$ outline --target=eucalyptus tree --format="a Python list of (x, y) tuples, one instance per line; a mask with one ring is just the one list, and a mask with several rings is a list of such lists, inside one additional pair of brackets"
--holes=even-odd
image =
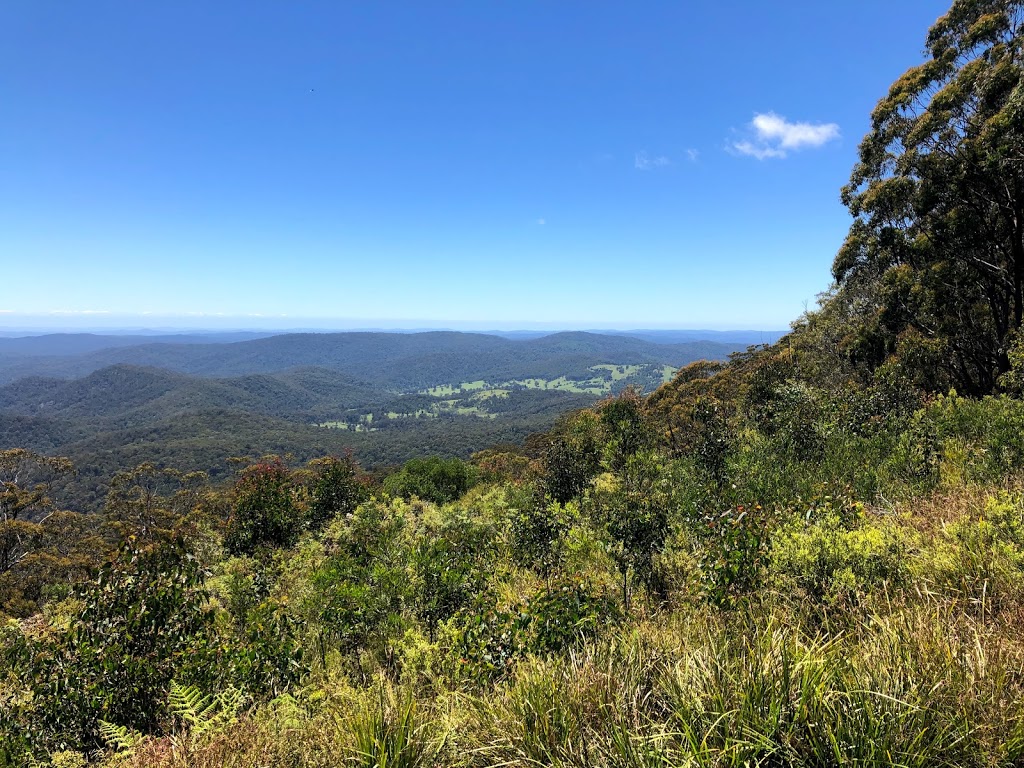
[(839, 302), (853, 331), (845, 342), (854, 360), (872, 370), (889, 362), (914, 372), (931, 390), (952, 386), (968, 394), (992, 392), (1000, 375), (1009, 369), (1009, 353), (1024, 319), (1024, 52), (1021, 47), (1024, 3), (1013, 0), (957, 0), (928, 32), (926, 61), (905, 71), (873, 111), (871, 129), (860, 144), (859, 158), (841, 198), (856, 219), (832, 267), (837, 289), (832, 301)]

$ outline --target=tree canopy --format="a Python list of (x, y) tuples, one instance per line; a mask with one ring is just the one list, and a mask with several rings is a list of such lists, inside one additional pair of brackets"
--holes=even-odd
[(1024, 319), (1024, 65), (1021, 34), (1024, 4), (1010, 0), (958, 0), (927, 34), (927, 60), (905, 72), (873, 110), (871, 130), (860, 143), (859, 158), (841, 198), (856, 219), (833, 265), (840, 316), (853, 330), (844, 342), (853, 363), (873, 371), (888, 364), (914, 370), (933, 391), (953, 386), (970, 395), (990, 392), (1010, 366), (1010, 351)]

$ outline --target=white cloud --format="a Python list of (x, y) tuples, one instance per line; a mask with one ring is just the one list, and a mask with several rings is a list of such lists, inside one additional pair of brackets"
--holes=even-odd
[(667, 156), (656, 156), (652, 157), (646, 150), (635, 152), (634, 167), (638, 170), (650, 170), (670, 166), (671, 162)]
[(544, 218), (539, 218), (535, 221), (537, 225), (542, 226), (546, 225), (546, 219)]
[(786, 152), (780, 149), (764, 146), (757, 146), (748, 141), (735, 142), (731, 147), (741, 154), (754, 157), (759, 160), (770, 158), (782, 158), (786, 157)]
[(687, 156), (691, 162), (696, 162), (699, 157), (699, 150), (692, 148), (688, 148), (686, 151)]
[(824, 123), (790, 122), (780, 115), (770, 113), (756, 113), (750, 125), (754, 138), (732, 142), (731, 148), (738, 153), (762, 160), (770, 158), (785, 158), (789, 152), (810, 147), (819, 147), (841, 136), (839, 126), (834, 123)]

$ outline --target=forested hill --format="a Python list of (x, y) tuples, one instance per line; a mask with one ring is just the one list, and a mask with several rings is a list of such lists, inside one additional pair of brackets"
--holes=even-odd
[(27, 356), (34, 357), (78, 355), (110, 348), (135, 346), (151, 343), (175, 343), (182, 344), (239, 342), (276, 335), (272, 332), (260, 331), (227, 331), (221, 332), (177, 333), (173, 334), (121, 334), (117, 335), (88, 333), (52, 333), (37, 335), (20, 335), (0, 336), (0, 360)]
[(660, 344), (631, 337), (577, 332), (553, 334), (534, 339), (514, 340), (486, 334), (447, 332), (401, 333), (348, 332), (287, 334), (233, 343), (188, 343), (150, 342), (126, 346), (119, 344), (74, 354), (60, 353), (71, 346), (52, 344), (53, 353), (18, 354), (15, 340), (0, 340), (0, 384), (31, 376), (77, 378), (109, 365), (122, 364), (156, 367), (207, 377), (223, 377), (282, 371), (293, 368), (315, 366), (343, 373), (395, 391), (430, 387), (459, 381), (526, 378), (587, 377), (589, 367), (599, 364), (653, 364), (679, 367), (700, 358), (720, 359), (746, 346), (741, 343), (700, 341)]
[(203, 336), (145, 338), (92, 336), (58, 335), (28, 339), (0, 339), (0, 448), (23, 448), (70, 457), (81, 470), (54, 489), (64, 504), (87, 509), (102, 498), (106, 483), (115, 471), (147, 461), (183, 470), (200, 469), (219, 479), (232, 471), (230, 457), (277, 452), (305, 459), (351, 449), (367, 468), (391, 465), (425, 454), (464, 457), (498, 443), (519, 443), (532, 433), (549, 429), (559, 415), (631, 386), (650, 392), (680, 367), (702, 357), (722, 358), (741, 347), (737, 343), (693, 342), (662, 344), (631, 337), (588, 333), (560, 333), (525, 339), (455, 332), (394, 333), (354, 332), (285, 334), (254, 339), (203, 342)]

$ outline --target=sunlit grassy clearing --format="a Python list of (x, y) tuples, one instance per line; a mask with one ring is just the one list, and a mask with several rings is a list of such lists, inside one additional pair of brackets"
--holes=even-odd
[[(641, 377), (645, 371), (653, 372), (656, 368), (646, 365), (628, 365), (598, 364), (588, 369), (601, 375), (586, 379), (571, 379), (564, 375), (553, 379), (535, 377), (492, 383), (480, 380), (455, 384), (446, 384), (420, 390), (418, 394), (425, 394), (437, 397), (448, 397), (462, 393), (475, 392), (485, 396), (489, 393), (507, 393), (514, 389), (525, 389), (549, 391), (561, 391), (599, 396), (610, 394), (615, 384), (628, 380)], [(665, 365), (660, 369), (660, 379), (662, 383), (670, 381), (677, 371), (676, 367)]]
[(436, 397), (445, 397), (458, 394), (461, 392), (466, 392), (485, 389), (488, 386), (486, 381), (482, 380), (475, 380), (477, 381), (465, 382), (458, 384), (445, 384), (421, 390), (417, 393), (430, 395)]
[(642, 370), (644, 366), (638, 365), (622, 365), (600, 364), (591, 367), (591, 370), (608, 370), (611, 374), (612, 381), (619, 381), (629, 377), (633, 376)]

